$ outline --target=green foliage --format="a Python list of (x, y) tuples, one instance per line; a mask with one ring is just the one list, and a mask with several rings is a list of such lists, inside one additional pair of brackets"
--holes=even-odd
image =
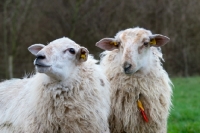
[(199, 99), (200, 91), (200, 77), (191, 77), (189, 78), (172, 78), (172, 81), (174, 85), (173, 92), (173, 105), (170, 116), (168, 122), (168, 133), (199, 133), (200, 131), (200, 102), (199, 104), (200, 97)]

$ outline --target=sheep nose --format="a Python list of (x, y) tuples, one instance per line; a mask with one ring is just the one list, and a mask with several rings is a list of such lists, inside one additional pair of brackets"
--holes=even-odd
[(37, 54), (36, 59), (45, 59), (47, 57), (44, 55), (38, 55)]
[(50, 67), (51, 65), (46, 64), (46, 60), (43, 59), (46, 59), (46, 56), (42, 54), (38, 54), (37, 56), (36, 54), (36, 59), (34, 61), (34, 65), (38, 66), (39, 67)]
[(132, 66), (130, 63), (126, 62), (125, 61), (123, 68), (124, 68), (124, 72), (126, 73), (130, 73), (129, 72)]

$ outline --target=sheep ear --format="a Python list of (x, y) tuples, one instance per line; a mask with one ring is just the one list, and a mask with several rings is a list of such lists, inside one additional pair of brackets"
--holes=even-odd
[(164, 45), (170, 41), (170, 40), (171, 39), (166, 36), (164, 36), (160, 34), (155, 34), (151, 36), (150, 37), (150, 45), (152, 46), (159, 47)]
[(89, 52), (85, 47), (81, 47), (78, 51), (77, 56), (76, 56), (78, 61), (83, 62), (87, 61), (88, 56)]
[(45, 45), (41, 44), (33, 44), (35, 45), (30, 45), (32, 46), (28, 47), (28, 49), (32, 54), (36, 56), (36, 55), (39, 51), (45, 47)]
[(96, 46), (104, 50), (108, 50), (111, 51), (118, 48), (119, 47), (119, 43), (115, 40), (117, 39), (111, 38), (104, 38), (102, 39), (96, 43)]

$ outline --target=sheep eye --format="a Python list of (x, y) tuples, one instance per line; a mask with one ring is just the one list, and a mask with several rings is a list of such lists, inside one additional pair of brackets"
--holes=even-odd
[(144, 42), (143, 46), (144, 45), (146, 47), (148, 47), (149, 43), (148, 42)]
[(69, 48), (69, 52), (72, 54), (75, 54), (75, 50), (73, 48)]

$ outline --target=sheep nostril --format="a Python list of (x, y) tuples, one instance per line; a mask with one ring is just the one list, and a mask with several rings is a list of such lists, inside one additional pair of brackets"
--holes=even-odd
[(45, 59), (47, 57), (44, 55), (37, 55), (37, 57), (35, 58), (40, 59)]
[(129, 71), (132, 66), (132, 65), (126, 62), (124, 64), (124, 71), (127, 72)]

